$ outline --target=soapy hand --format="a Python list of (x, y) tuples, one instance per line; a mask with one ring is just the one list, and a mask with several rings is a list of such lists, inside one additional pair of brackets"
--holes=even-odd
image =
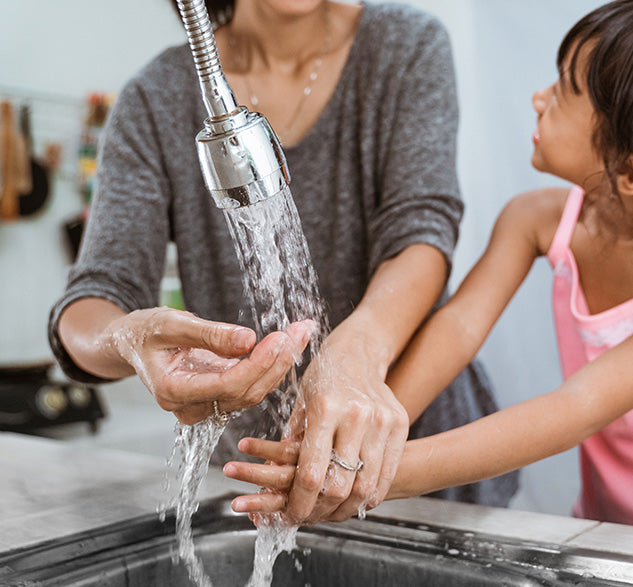
[(193, 424), (214, 413), (213, 401), (217, 401), (219, 410), (226, 412), (251, 407), (261, 402), (266, 395), (274, 389), (301, 355), (310, 337), (314, 323), (308, 320), (291, 324), (286, 331), (272, 332), (255, 346), (256, 337), (252, 330), (240, 326), (203, 320), (190, 313), (163, 307), (136, 311), (119, 318), (110, 324), (105, 335), (109, 347), (132, 366), (162, 408), (175, 414), (182, 424)]
[[(281, 454), (264, 452), (273, 446), (247, 439), (239, 446), (247, 451), (261, 451), (261, 456), (281, 465), (282, 469), (275, 468), (261, 469), (237, 463), (227, 464), (226, 475), (247, 480), (264, 481), (264, 486), (289, 492), (238, 498), (234, 505), (248, 512), (253, 504), (267, 512), (283, 508), (283, 516), (291, 523), (316, 523), (320, 521), (343, 521), (365, 509), (371, 509), (383, 501), (394, 478), (408, 433), (408, 416), (384, 382), (384, 373), (366, 353), (361, 338), (355, 338), (357, 344), (351, 349), (345, 338), (333, 333), (306, 371), (302, 381), (302, 391), (292, 416), (286, 442), (281, 444)], [(360, 471), (350, 470), (332, 461), (333, 449), (338, 459), (353, 469), (363, 462)]]
[[(247, 437), (239, 440), (238, 447), (245, 454), (265, 460), (265, 464), (237, 461), (232, 461), (225, 464), (223, 471), (226, 477), (260, 486), (266, 490), (255, 493), (237, 496), (232, 502), (232, 509), (239, 513), (248, 513), (256, 524), (260, 514), (264, 515), (283, 512), (287, 506), (288, 494), (294, 480), (299, 455), (300, 443), (288, 440), (274, 441)], [(392, 485), (390, 490), (385, 497), (397, 495), (397, 489)], [(372, 504), (368, 504), (367, 510), (372, 509)]]
[[(386, 369), (369, 348), (370, 344), (365, 331), (337, 329), (329, 337), (318, 355), (308, 367), (302, 381), (303, 406), (299, 401), (291, 417), (289, 440), (300, 440), (296, 473), (289, 493), (285, 516), (296, 522), (343, 521), (364, 510), (375, 507), (382, 502), (395, 476), (408, 433), (408, 415), (385, 383)], [(333, 453), (340, 460), (338, 464), (332, 461)], [(357, 468), (362, 460), (363, 465), (359, 471), (349, 470)]]

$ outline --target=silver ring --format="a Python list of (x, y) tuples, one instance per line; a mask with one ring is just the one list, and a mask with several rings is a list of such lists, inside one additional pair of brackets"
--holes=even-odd
[(212, 400), (213, 413), (211, 417), (214, 423), (220, 426), (226, 426), (230, 419), (230, 413), (220, 410), (217, 400)]
[(364, 463), (360, 458), (356, 466), (352, 466), (341, 459), (336, 453), (334, 449), (332, 449), (330, 460), (330, 464), (335, 464), (339, 466), (348, 471), (356, 472), (357, 474), (363, 467)]

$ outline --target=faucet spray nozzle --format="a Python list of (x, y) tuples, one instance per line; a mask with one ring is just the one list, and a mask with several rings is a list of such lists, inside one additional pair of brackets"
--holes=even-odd
[(289, 183), (290, 177), (284, 155), (277, 137), (266, 119), (258, 113), (251, 113), (243, 106), (239, 106), (222, 69), (210, 21), (204, 0), (177, 0), (179, 10), (187, 35), (197, 71), (204, 104), (209, 115), (204, 124), (204, 128), (196, 137), (199, 158), (206, 185), (219, 208), (233, 208), (252, 204), (277, 194)]

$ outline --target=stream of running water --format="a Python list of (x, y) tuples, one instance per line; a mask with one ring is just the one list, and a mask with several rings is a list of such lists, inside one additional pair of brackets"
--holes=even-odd
[[(317, 280), (299, 218), (290, 190), (286, 188), (273, 197), (252, 205), (224, 211), (242, 272), (243, 287), (258, 339), (275, 330), (284, 330), (290, 323), (308, 318), (317, 323), (306, 353), (313, 358), (330, 330), (318, 288)], [(199, 587), (213, 587), (195, 553), (190, 521), (198, 506), (197, 495), (198, 489), (207, 472), (211, 455), (224, 429), (210, 418), (192, 426), (177, 425), (174, 451), (180, 449), (181, 459), (178, 471), (179, 495), (170, 505), (176, 507), (176, 534), (180, 559), (185, 563), (191, 580)], [(279, 515), (263, 516), (258, 526), (253, 571), (247, 587), (269, 587), (272, 581), (274, 561), (282, 551), (290, 552), (296, 545), (295, 538), (298, 527), (287, 525)], [(283, 433), (296, 400), (301, 402), (298, 373), (293, 369), (284, 383), (264, 401), (264, 407), (275, 423), (277, 430), (270, 430), (271, 436), (279, 432)]]

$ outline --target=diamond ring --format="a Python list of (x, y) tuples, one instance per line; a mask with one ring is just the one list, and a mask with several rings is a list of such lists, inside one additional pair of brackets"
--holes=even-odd
[(332, 450), (330, 458), (330, 463), (337, 465), (348, 471), (356, 472), (357, 473), (363, 468), (364, 462), (359, 458), (357, 465), (354, 466), (347, 463), (340, 458), (337, 454), (333, 448)]

